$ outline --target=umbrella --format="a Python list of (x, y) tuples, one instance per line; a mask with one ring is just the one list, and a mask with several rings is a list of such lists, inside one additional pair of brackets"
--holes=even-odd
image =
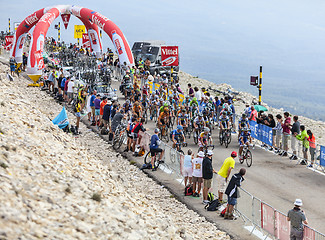
[(257, 110), (257, 112), (263, 111), (267, 111), (269, 110), (265, 107), (261, 105), (254, 105), (255, 110)]

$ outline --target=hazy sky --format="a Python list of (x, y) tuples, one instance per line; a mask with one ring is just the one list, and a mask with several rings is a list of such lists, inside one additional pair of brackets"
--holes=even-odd
[[(8, 17), (12, 22), (20, 22), (31, 13), (43, 7), (59, 4), (74, 4), (86, 7), (99, 12), (109, 18), (119, 26), (131, 45), (134, 41), (145, 40), (163, 40), (168, 44), (180, 45), (180, 68), (192, 74), (217, 82), (227, 82), (232, 84), (235, 88), (256, 93), (256, 89), (248, 85), (249, 76), (258, 74), (259, 66), (263, 64), (263, 99), (275, 103), (279, 101), (287, 105), (295, 105), (301, 100), (315, 107), (311, 99), (318, 99), (317, 107), (321, 107), (325, 101), (324, 91), (325, 39), (325, 1), (321, 0), (304, 1), (300, 0), (235, 0), (179, 1), (172, 0), (154, 1), (72, 1), (68, 2), (32, 0), (28, 1), (8, 1), (0, 0), (3, 6), (0, 10), (0, 22), (1, 30), (8, 29)], [(62, 40), (69, 42), (73, 41), (73, 25), (82, 23), (72, 16), (68, 30), (61, 30)], [(112, 46), (108, 37), (104, 35), (103, 42), (105, 46)], [(52, 25), (47, 35), (58, 36)]]

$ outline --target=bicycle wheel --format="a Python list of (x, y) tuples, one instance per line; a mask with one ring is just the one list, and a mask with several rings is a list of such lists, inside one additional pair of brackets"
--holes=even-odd
[(223, 135), (221, 131), (219, 133), (219, 139), (220, 145), (223, 145)]
[(120, 139), (119, 140), (120, 136), (119, 135), (115, 135), (112, 141), (114, 151), (115, 150), (119, 149), (118, 148), (119, 141)]
[(194, 142), (197, 146), (198, 142), (198, 138), (197, 133), (195, 130), (193, 133)]
[(152, 155), (151, 157), (151, 151), (147, 151), (149, 152), (145, 155), (144, 162), (146, 164), (151, 163), (151, 159)]
[(124, 130), (121, 134), (120, 138), (117, 145), (117, 149), (119, 149), (125, 140), (126, 136), (126, 132)]
[(247, 150), (246, 157), (246, 163), (249, 168), (252, 164), (252, 155), (250, 150)]
[(244, 161), (244, 154), (243, 154), (239, 157), (239, 161), (242, 165)]
[(231, 142), (231, 133), (230, 129), (227, 133), (228, 139), (228, 146)]
[(230, 138), (226, 135), (224, 137), (224, 143), (226, 148), (228, 148), (229, 143), (228, 139)]

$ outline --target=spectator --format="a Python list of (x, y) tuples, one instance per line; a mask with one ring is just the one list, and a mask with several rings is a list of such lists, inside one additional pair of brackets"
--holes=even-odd
[(14, 76), (14, 73), (16, 69), (16, 61), (14, 57), (11, 57), (9, 62), (10, 66), (11, 75)]
[(90, 106), (92, 114), (92, 125), (96, 125), (94, 124), (95, 122), (95, 106), (94, 101), (96, 98), (97, 91), (95, 89), (92, 93), (92, 94), (90, 98)]
[(309, 167), (313, 167), (316, 151), (316, 146), (315, 137), (313, 133), (312, 134), (311, 130), (307, 130), (307, 133), (309, 137), (308, 138), (309, 146), (311, 158), (311, 164), (307, 166)]
[(277, 114), (276, 117), (277, 123), (274, 129), (273, 127), (273, 130), (275, 130), (275, 134), (276, 138), (275, 142), (275, 146), (277, 150), (276, 153), (281, 153), (280, 142), (282, 134), (282, 116), (279, 114)]
[(193, 172), (192, 176), (193, 188), (193, 197), (200, 197), (200, 194), (202, 182), (202, 165), (204, 154), (205, 153), (201, 151), (197, 154), (197, 158), (194, 158), (193, 161)]
[(291, 119), (288, 112), (285, 112), (284, 115), (285, 120), (283, 124), (282, 123), (283, 135), (282, 143), (283, 145), (283, 152), (279, 155), (284, 156), (288, 156), (288, 140), (290, 136), (290, 129)]
[(104, 106), (103, 111), (103, 124), (105, 129), (107, 129), (109, 124), (110, 114), (111, 107), (112, 103), (110, 100), (108, 100), (106, 105)]
[(233, 175), (227, 187), (225, 192), (228, 198), (228, 203), (224, 217), (224, 219), (234, 219), (233, 210), (237, 202), (237, 198), (239, 197), (238, 191), (238, 187), (242, 186), (241, 185), (241, 182), (244, 181), (243, 175), (244, 176), (246, 172), (246, 169), (242, 167), (238, 173)]
[(66, 102), (68, 102), (69, 99), (68, 96), (67, 92), (68, 88), (68, 84), (70, 80), (70, 76), (69, 75), (66, 79), (66, 81), (64, 83), (64, 97)]
[(213, 169), (212, 164), (212, 160), (213, 152), (212, 150), (208, 150), (207, 155), (203, 160), (202, 164), (202, 168), (203, 186), (203, 204), (205, 204), (209, 203), (208, 198), (208, 193), (211, 188), (212, 185), (213, 173), (218, 173)]
[(187, 155), (184, 156), (183, 173), (185, 186), (189, 186), (188, 185), (187, 183), (188, 181), (190, 186), (192, 183), (193, 165), (193, 161), (194, 155), (193, 157), (192, 150), (190, 149), (188, 149)]
[(55, 70), (52, 70), (52, 73), (51, 71), (48, 77), (48, 79), (49, 87), (48, 85), (49, 91), (53, 92), (54, 90), (54, 84), (55, 74)]
[(288, 211), (287, 217), (287, 221), (290, 221), (291, 228), (290, 235), (290, 239), (293, 240), (302, 240), (303, 238), (303, 229), (304, 231), (303, 223), (307, 225), (308, 223), (307, 219), (303, 210), (301, 210), (301, 206), (303, 205), (301, 199), (296, 199), (294, 203), (294, 208)]
[(252, 107), (251, 105), (251, 112), (249, 118), (249, 120), (254, 121), (256, 122), (257, 120), (257, 115), (258, 115), (256, 110), (253, 105)]
[(226, 158), (224, 161), (222, 166), (218, 172), (217, 180), (218, 182), (218, 198), (220, 203), (224, 202), (223, 201), (223, 194), (225, 190), (228, 178), (229, 177), (232, 170), (235, 166), (235, 160), (234, 160), (237, 156), (237, 152), (233, 151), (231, 154), (231, 157)]
[(190, 83), (188, 85), (188, 94), (192, 99), (194, 96), (194, 91)]
[(112, 119), (111, 127), (110, 131), (113, 135), (111, 136), (114, 137), (114, 134), (118, 126), (121, 122), (124, 117), (124, 113), (122, 109), (118, 109), (116, 113)]
[(194, 97), (196, 97), (197, 101), (200, 102), (202, 98), (202, 95), (199, 89), (197, 88), (199, 87), (194, 87), (194, 91), (195, 91)]
[(297, 140), (295, 136), (300, 133), (300, 123), (298, 121), (298, 116), (294, 116), (293, 119), (294, 122), (292, 126), (291, 124), (291, 148), (293, 152), (293, 155), (289, 158), (292, 160), (297, 160), (297, 144)]
[(82, 110), (81, 108), (80, 101), (78, 98), (75, 104), (76, 111), (75, 116), (76, 114), (76, 122), (75, 133), (78, 134), (79, 134), (79, 127), (81, 115), (81, 110)]
[(139, 144), (141, 139), (139, 136), (139, 133), (140, 131), (145, 132), (146, 130), (143, 125), (145, 121), (145, 119), (143, 118), (141, 118), (139, 123), (133, 127), (135, 128), (132, 129), (133, 135), (133, 143), (132, 150), (134, 153), (136, 143)]
[(28, 57), (26, 52), (24, 52), (23, 55), (23, 71), (27, 70), (26, 69)]
[(74, 80), (72, 77), (68, 83), (67, 87), (68, 103), (69, 105), (73, 99), (73, 94), (74, 84)]
[(103, 121), (102, 120), (104, 108), (107, 103), (107, 97), (104, 96), (100, 104), (100, 113), (99, 117), (100, 123), (99, 125), (101, 126), (103, 125)]
[(97, 94), (95, 100), (94, 98), (95, 112), (95, 119), (96, 125), (99, 125), (100, 109), (100, 102), (101, 104), (100, 96), (101, 95)]
[(63, 74), (62, 79), (60, 85), (61, 90), (63, 99), (67, 98), (65, 96), (64, 87), (65, 89), (65, 83), (67, 79), (64, 77), (64, 76)]
[(132, 117), (131, 117), (128, 123), (127, 132), (128, 139), (127, 140), (127, 146), (125, 150), (123, 151), (126, 152), (127, 152), (132, 149), (133, 139), (133, 133), (131, 132), (133, 128), (137, 123), (137, 118), (138, 117), (134, 116)]
[(308, 158), (307, 152), (309, 147), (309, 140), (308, 142), (309, 135), (308, 135), (304, 125), (300, 125), (301, 134), (297, 135), (299, 134), (295, 133), (296, 138), (301, 141), (302, 141), (303, 145), (302, 149), (303, 153), (303, 155), (304, 159), (299, 163), (302, 165), (306, 165), (307, 163), (306, 161)]

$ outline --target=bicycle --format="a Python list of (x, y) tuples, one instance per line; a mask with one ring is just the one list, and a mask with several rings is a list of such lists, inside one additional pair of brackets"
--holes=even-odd
[(144, 162), (147, 166), (150, 162), (151, 164), (151, 159), (154, 158), (154, 168), (156, 168), (157, 169), (161, 163), (165, 162), (164, 161), (165, 156), (164, 155), (160, 161), (159, 162), (160, 157), (162, 153), (163, 152), (156, 152), (154, 156), (151, 155), (151, 151), (147, 151), (149, 152), (145, 155)]
[(198, 143), (198, 140), (199, 136), (202, 131), (203, 128), (200, 126), (199, 125), (197, 129), (196, 127), (193, 131), (193, 134), (194, 142), (197, 146)]
[(215, 146), (213, 145), (207, 145), (202, 147), (204, 148), (202, 149), (205, 154), (207, 154), (207, 153), (209, 149), (210, 147), (211, 149), (209, 150), (212, 150), (213, 151)]
[(230, 145), (231, 139), (231, 130), (229, 129), (223, 129), (223, 130), (219, 132), (219, 137), (220, 145), (223, 145), (224, 142), (226, 148), (228, 148), (229, 143)]
[(239, 157), (239, 161), (242, 165), (245, 160), (246, 160), (246, 163), (249, 168), (252, 164), (252, 154), (250, 150), (249, 149), (248, 145), (244, 144), (244, 145), (241, 156)]
[(175, 143), (175, 148), (170, 149), (170, 160), (173, 164), (174, 162), (175, 164), (176, 158), (179, 163), (180, 161), (180, 154), (181, 154), (185, 155), (184, 154), (183, 150), (181, 148), (182, 146), (186, 147), (187, 145), (186, 143), (182, 142), (181, 143), (178, 139), (176, 145)]
[[(167, 124), (163, 125), (163, 126), (158, 129), (160, 129), (159, 138), (162, 140), (166, 140), (166, 142), (169, 142), (169, 137), (168, 130), (169, 128)], [(164, 130), (164, 134), (162, 134), (163, 131), (161, 130)]]
[(115, 131), (114, 137), (113, 137), (112, 141), (113, 149), (118, 150), (125, 141), (127, 138), (126, 125), (124, 124), (120, 124)]

